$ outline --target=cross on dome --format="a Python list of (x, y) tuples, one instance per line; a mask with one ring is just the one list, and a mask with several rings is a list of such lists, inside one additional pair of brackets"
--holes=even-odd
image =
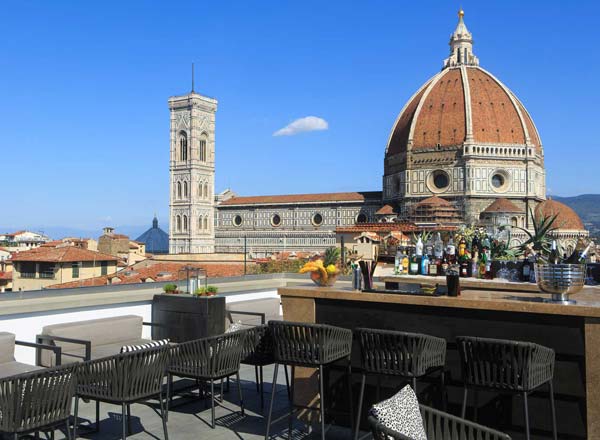
[(478, 66), (479, 62), (478, 58), (473, 54), (472, 50), (473, 42), (472, 35), (468, 30), (464, 22), (464, 12), (461, 8), (458, 13), (459, 20), (457, 26), (450, 39), (450, 55), (444, 62), (444, 68), (445, 68), (463, 65)]

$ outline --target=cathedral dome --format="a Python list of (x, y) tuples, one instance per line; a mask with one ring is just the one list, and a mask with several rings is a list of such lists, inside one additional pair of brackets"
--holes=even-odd
[[(451, 54), (445, 62), (445, 67), (421, 87), (406, 104), (398, 116), (390, 135), (386, 151), (386, 158), (414, 150), (444, 149), (466, 145), (483, 146), (534, 147), (537, 154), (542, 154), (542, 146), (540, 138), (532, 119), (523, 105), (512, 91), (490, 73), (479, 66), (479, 60), (472, 54), (472, 38), (464, 23), (462, 10), (459, 14), (459, 23), (450, 40)], [(533, 154), (519, 149), (529, 156)]]
[(535, 214), (536, 218), (542, 217), (547, 217), (556, 215), (557, 217), (554, 226), (561, 230), (566, 230), (581, 231), (586, 229), (581, 219), (573, 209), (562, 203), (554, 200), (548, 199), (538, 205), (535, 210)]

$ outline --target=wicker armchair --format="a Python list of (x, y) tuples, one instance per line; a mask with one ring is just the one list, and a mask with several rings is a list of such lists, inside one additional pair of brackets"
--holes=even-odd
[(39, 431), (52, 430), (64, 423), (66, 427), (67, 438), (71, 439), (71, 430), (69, 426), (69, 421), (72, 401), (75, 394), (76, 378), (75, 366), (65, 366), (31, 372), (15, 376), (0, 379), (0, 434), (11, 434), (13, 439), (18, 439), (23, 435)]
[[(428, 407), (424, 405), (420, 405), (420, 409), (426, 436), (428, 440), (511, 440), (511, 437), (505, 434), (432, 408)], [(387, 428), (380, 424), (378, 420), (374, 417), (370, 415), (369, 420), (374, 440), (414, 440), (408, 437)]]
[[(264, 390), (263, 367), (275, 363), (273, 340), (271, 332), (268, 325), (261, 325), (247, 328), (247, 337), (242, 359), (241, 364), (254, 366), (255, 370), (256, 383), (257, 391), (260, 395), (261, 409), (264, 405)], [(287, 368), (284, 365), (286, 384), (289, 395), (290, 389)]]
[[(380, 388), (380, 378), (384, 375), (396, 376), (411, 380), (413, 391), (417, 394), (417, 379), (433, 373), (439, 373), (443, 394), (445, 382), (445, 373), (446, 343), (445, 339), (428, 335), (386, 330), (359, 328), (354, 333), (360, 344), (362, 373), (357, 416), (355, 425), (354, 439), (358, 437), (367, 374), (377, 375), (377, 396), (379, 400)], [(445, 399), (441, 399), (445, 404)]]
[[(85, 362), (81, 364), (78, 370), (78, 382), (75, 405), (75, 419), (77, 420), (79, 398), (87, 399), (122, 405), (122, 439), (127, 437), (130, 414), (130, 404), (143, 401), (158, 397), (161, 409), (161, 416), (165, 440), (168, 440), (168, 433), (166, 423), (166, 414), (162, 386), (166, 373), (169, 360), (169, 345), (134, 351)], [(99, 425), (99, 415), (97, 410), (96, 415), (96, 424)]]
[(248, 335), (247, 330), (242, 330), (212, 337), (186, 342), (171, 348), (171, 360), (168, 370), (169, 390), (171, 390), (174, 376), (210, 381), (211, 395), (211, 426), (215, 429), (215, 404), (214, 381), (228, 377), (235, 374), (237, 380), (239, 397), (242, 417), (245, 415), (241, 385), (239, 378), (239, 368)]
[(267, 422), (265, 440), (269, 439), (271, 420), (279, 365), (290, 365), (292, 369), (291, 378), (290, 407), (288, 436), (290, 440), (292, 435), (292, 418), (295, 407), (294, 400), (294, 381), (295, 367), (309, 367), (318, 368), (320, 402), (318, 407), (301, 407), (304, 409), (320, 411), (321, 421), (321, 438), (325, 440), (325, 409), (324, 386), (324, 367), (337, 361), (346, 359), (347, 365), (348, 390), (350, 398), (350, 419), (353, 420), (352, 409), (351, 368), (350, 359), (352, 343), (352, 330), (327, 325), (299, 323), (280, 321), (270, 321), (269, 326), (273, 338), (275, 361), (275, 365), (271, 395), (270, 407)]
[(457, 343), (460, 356), (464, 386), (462, 417), (465, 416), (469, 388), (473, 388), (477, 398), (477, 389), (491, 389), (523, 395), (526, 436), (529, 440), (528, 394), (545, 384), (548, 384), (554, 439), (557, 439), (556, 419), (554, 399), (553, 380), (555, 356), (554, 350), (534, 343), (494, 339), (470, 337), (457, 337)]

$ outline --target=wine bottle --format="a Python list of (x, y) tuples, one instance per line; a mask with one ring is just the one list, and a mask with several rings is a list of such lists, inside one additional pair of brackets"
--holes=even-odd
[(574, 251), (564, 262), (566, 264), (580, 264), (586, 261), (587, 253), (588, 253), (592, 245), (591, 241), (583, 250), (583, 242), (579, 240)]
[(527, 256), (525, 256), (521, 270), (521, 281), (525, 282), (529, 281), (531, 269), (530, 262)]
[(560, 259), (558, 253), (556, 240), (553, 240), (552, 243), (551, 247), (551, 251), (548, 260), (549, 264), (558, 264)]
[(416, 256), (419, 257), (423, 255), (423, 243), (421, 239), (421, 237), (419, 237), (416, 244), (415, 251)]
[(436, 238), (434, 242), (434, 257), (437, 259), (442, 259), (444, 250), (444, 244), (441, 238), (441, 236), (439, 232), (438, 232), (436, 236)]

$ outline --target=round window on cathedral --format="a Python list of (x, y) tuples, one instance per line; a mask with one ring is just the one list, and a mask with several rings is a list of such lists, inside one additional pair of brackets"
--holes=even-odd
[(358, 215), (356, 221), (358, 223), (365, 223), (367, 222), (367, 218), (366, 214), (362, 213)]
[(503, 170), (499, 170), (501, 171), (496, 171), (491, 175), (490, 182), (493, 190), (497, 192), (503, 192), (508, 189), (509, 179), (509, 175)]
[(238, 227), (242, 225), (243, 221), (242, 217), (239, 215), (235, 215), (233, 218), (233, 224)]
[(446, 190), (449, 186), (450, 182), (450, 178), (449, 174), (445, 171), (441, 170), (437, 170), (429, 174), (428, 180), (428, 186), (431, 191), (436, 192), (442, 192)]
[(311, 222), (312, 220), (312, 224), (316, 226), (320, 226), (323, 222), (323, 218), (321, 214), (319, 213), (315, 213), (312, 217)]
[(279, 226), (281, 223), (281, 218), (278, 214), (274, 214), (271, 218), (271, 225), (275, 227)]

